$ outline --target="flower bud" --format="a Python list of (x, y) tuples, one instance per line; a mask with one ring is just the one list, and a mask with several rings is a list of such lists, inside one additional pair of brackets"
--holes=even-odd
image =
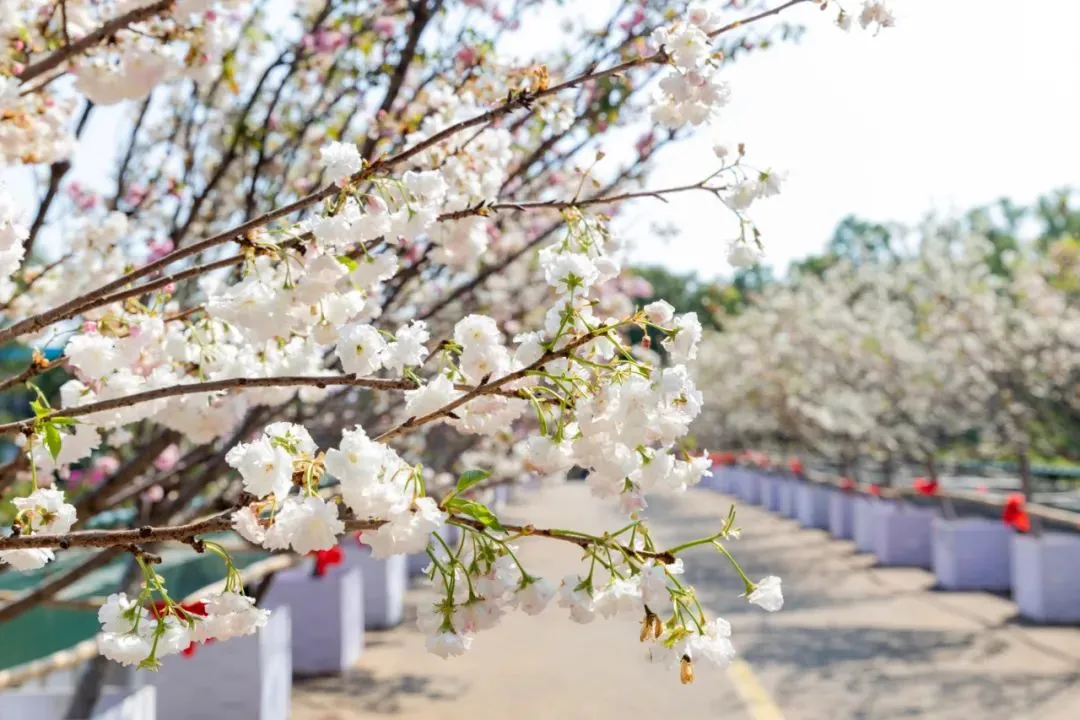
[(680, 682), (685, 685), (694, 682), (694, 672), (693, 663), (689, 656), (684, 655), (681, 660), (680, 665)]

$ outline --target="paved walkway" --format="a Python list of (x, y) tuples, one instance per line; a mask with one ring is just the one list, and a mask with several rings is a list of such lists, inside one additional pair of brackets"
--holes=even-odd
[[(896, 718), (987, 720), (1075, 720), (1080, 717), (1080, 628), (1040, 628), (1018, 624), (1009, 600), (987, 594), (934, 592), (932, 574), (916, 570), (874, 568), (870, 557), (852, 554), (852, 546), (752, 507), (738, 510), (744, 536), (732, 548), (751, 577), (782, 575), (787, 606), (780, 613), (769, 615), (739, 599), (740, 583), (721, 558), (703, 547), (687, 553), (688, 576), (708, 608), (730, 620), (741, 659), (728, 673), (701, 670), (694, 685), (681, 687), (676, 674), (644, 662), (636, 622), (624, 617), (577, 626), (554, 604), (539, 618), (513, 614), (494, 630), (479, 634), (465, 657), (445, 661), (423, 651), (423, 636), (408, 623), (397, 630), (367, 636), (367, 650), (353, 676), (305, 681), (294, 690), (294, 717), (300, 720), (349, 720), (392, 716), (406, 720), (483, 719), (505, 716), (527, 720), (631, 720), (669, 717), (684, 720), (889, 720)], [(680, 496), (650, 500), (649, 519), (657, 539), (675, 544), (716, 530), (732, 498), (696, 489)], [(592, 498), (580, 483), (544, 490), (529, 500), (527, 519), (535, 524), (598, 530), (615, 527), (619, 516)], [(537, 539), (526, 543), (527, 563), (555, 581), (576, 568), (579, 554), (566, 544)], [(511, 507), (506, 515), (525, 520), (526, 506)], [(411, 591), (410, 601), (425, 597), (426, 590)]]

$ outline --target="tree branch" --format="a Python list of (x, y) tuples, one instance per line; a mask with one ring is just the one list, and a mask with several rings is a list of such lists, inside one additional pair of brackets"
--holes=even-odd
[(107, 22), (78, 40), (55, 51), (41, 60), (26, 67), (17, 77), (24, 84), (62, 64), (75, 55), (79, 54), (105, 40), (129, 25), (143, 21), (164, 13), (172, 8), (174, 0), (158, 0), (150, 4), (134, 9)]

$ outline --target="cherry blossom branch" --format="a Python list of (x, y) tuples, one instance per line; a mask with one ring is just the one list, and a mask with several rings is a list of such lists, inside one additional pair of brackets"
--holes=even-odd
[[(75, 531), (63, 534), (42, 534), (11, 536), (0, 538), (0, 552), (13, 549), (86, 548), (108, 548), (166, 542), (190, 542), (203, 535), (232, 530), (232, 509), (230, 509), (197, 521), (180, 525), (155, 527), (148, 525), (133, 529)], [(386, 521), (365, 519), (361, 520), (353, 519), (346, 522), (346, 530), (375, 530)]]
[(378, 436), (376, 441), (385, 441), (424, 425), (450, 415), (457, 408), (482, 395), (492, 394), (501, 387), (509, 383), (526, 378), (530, 374), (553, 360), (567, 356), (579, 347), (625, 324), (620, 322), (601, 326), (578, 337), (559, 350), (549, 350), (530, 365), (496, 379), (481, 383), (457, 399), (432, 412), (422, 416), (409, 418), (403, 422)]
[[(530, 524), (518, 525), (502, 523), (502, 527), (506, 532), (523, 537), (542, 537), (567, 542), (585, 549), (595, 546), (617, 547), (628, 556), (660, 559), (663, 563), (669, 564), (675, 561), (675, 555), (670, 551), (651, 551), (632, 548), (612, 541), (609, 537), (592, 535), (558, 529), (536, 528)], [(469, 517), (452, 516), (448, 523), (469, 528), (486, 535), (491, 531), (482, 523)]]
[[(231, 256), (188, 268), (141, 285), (109, 294), (104, 292), (123, 285), (116, 281), (52, 310), (11, 326), (0, 333), (1, 343), (9, 332), (16, 335), (35, 331), (55, 322), (69, 318), (84, 312), (145, 294), (215, 270), (239, 264), (249, 257), (244, 252)], [(727, 186), (707, 186), (711, 176), (698, 183), (650, 191), (629, 192), (610, 196), (567, 201), (536, 201), (483, 203), (439, 216), (438, 221), (451, 221), (484, 214), (492, 211), (513, 210), (561, 209), (613, 203), (638, 198), (653, 197), (664, 201), (663, 195), (698, 190), (707, 191), (715, 195), (724, 190)], [(310, 232), (288, 239), (276, 245), (280, 249), (285, 249), (311, 238)], [(177, 252), (187, 257), (197, 246), (217, 241), (225, 235), (220, 234)], [(160, 261), (150, 265), (161, 265)], [(20, 327), (29, 323), (29, 327)]]
[(749, 17), (734, 21), (709, 33), (708, 36), (711, 39), (730, 31), (768, 17), (776, 15), (793, 6), (807, 2), (811, 2), (818, 4), (822, 0), (789, 0), (789, 1), (770, 10), (764, 11)]
[[(244, 377), (170, 386), (73, 407), (57, 409), (40, 417), (7, 423), (0, 426), (0, 435), (8, 435), (31, 430), (35, 423), (55, 417), (66, 417), (73, 418), (177, 396), (208, 393), (237, 389), (275, 387), (307, 387), (352, 386), (378, 390), (408, 390), (417, 388), (417, 384), (411, 380), (358, 377), (353, 375), (314, 376)], [(498, 388), (503, 382), (477, 386), (462, 384), (454, 385), (459, 390), (474, 393), (473, 397), (485, 394), (498, 394)], [(564, 355), (569, 347), (550, 356), (545, 361)], [(520, 397), (517, 392), (500, 393), (510, 397)]]
[(662, 189), (627, 192), (615, 195), (596, 197), (580, 200), (563, 200), (480, 203), (461, 210), (442, 214), (437, 219), (441, 221), (455, 220), (478, 215), (484, 215), (492, 211), (511, 210), (524, 211), (542, 209), (560, 209), (581, 208), (596, 205), (611, 204), (637, 198), (653, 198), (667, 203), (665, 195), (701, 190), (716, 194), (729, 188), (725, 186), (710, 186), (706, 184), (713, 176), (698, 183)]
[[(63, 534), (38, 534), (22, 536), (11, 536), (0, 538), (0, 552), (23, 549), (122, 548), (160, 542), (179, 542), (198, 545), (198, 536), (232, 530), (233, 509), (229, 509), (198, 521), (180, 525), (154, 527), (148, 525), (133, 529), (75, 531)], [(503, 529), (511, 534), (549, 538), (566, 542), (585, 548), (611, 541), (606, 538), (557, 529), (537, 528), (531, 525), (502, 524)], [(344, 521), (346, 532), (378, 530), (387, 520), (350, 518)], [(486, 533), (489, 529), (482, 523), (470, 517), (453, 515), (448, 522)], [(673, 561), (674, 556), (668, 551), (654, 552), (620, 546), (627, 554), (662, 559), (666, 562)], [(62, 589), (51, 584), (36, 591), (34, 600)], [(84, 574), (95, 568), (86, 568), (93, 560), (74, 569)], [(96, 563), (105, 564), (102, 554), (94, 557)], [(68, 585), (72, 580), (66, 574), (62, 579)], [(3, 620), (5, 608), (0, 609), (0, 621)], [(24, 600), (18, 605), (26, 606)]]
[(138, 23), (169, 11), (174, 4), (174, 0), (158, 0), (151, 4), (136, 8), (111, 20), (79, 39), (55, 51), (41, 60), (26, 67), (17, 77), (24, 84), (62, 64), (70, 58), (85, 51), (103, 41), (132, 24)]
[(66, 364), (68, 359), (67, 357), (62, 357), (49, 361), (39, 356), (33, 360), (24, 370), (17, 374), (9, 377), (0, 382), (0, 392), (7, 390), (13, 386), (21, 384), (34, 377)]
[[(0, 344), (24, 334), (35, 332), (52, 323), (71, 318), (85, 310), (107, 304), (103, 299), (110, 298), (109, 302), (150, 291), (152, 284), (113, 295), (109, 293), (180, 260), (221, 244), (238, 239), (276, 220), (307, 208), (339, 192), (341, 188), (331, 184), (294, 201), (192, 245), (175, 250), (159, 259), (53, 309), (20, 321), (0, 331)], [(474, 117), (455, 123), (389, 158), (376, 160), (352, 176), (349, 182), (360, 183), (382, 171), (388, 170), (469, 128), (491, 123), (519, 109), (531, 110), (536, 101), (589, 81), (594, 81), (620, 74), (635, 68), (651, 64), (666, 64), (670, 57), (662, 47), (658, 52), (633, 58), (603, 70), (590, 70), (575, 77), (541, 90), (512, 93), (504, 103)], [(778, 13), (792, 6), (813, 0), (790, 0), (781, 6), (735, 22), (710, 33), (710, 38)], [(204, 271), (241, 262), (243, 255), (203, 266)]]

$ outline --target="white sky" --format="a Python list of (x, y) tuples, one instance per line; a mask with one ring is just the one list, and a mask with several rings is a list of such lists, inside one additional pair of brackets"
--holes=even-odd
[[(1073, 0), (892, 0), (899, 26), (875, 36), (856, 30), (844, 35), (814, 8), (801, 6), (787, 16), (809, 27), (800, 45), (787, 44), (737, 61), (727, 70), (733, 99), (716, 125), (717, 137), (731, 146), (746, 141), (750, 163), (790, 173), (782, 195), (750, 209), (765, 238), (768, 262), (777, 267), (821, 249), (842, 217), (852, 213), (876, 220), (915, 221), (929, 211), (962, 211), (1005, 195), (1022, 202), (1080, 180), (1080, 48), (1074, 37), (1080, 22), (1080, 2)], [(675, 197), (669, 205), (643, 200), (633, 210), (643, 219), (675, 222), (682, 232), (670, 244), (649, 235), (639, 241), (631, 256), (637, 262), (664, 264), (678, 271), (696, 270), (706, 278), (731, 272), (724, 260), (726, 242), (738, 229), (712, 198), (698, 194)], [(650, 184), (661, 187), (699, 180), (716, 167), (709, 137), (699, 137), (668, 153)], [(850, 11), (859, 3), (846, 0)]]

